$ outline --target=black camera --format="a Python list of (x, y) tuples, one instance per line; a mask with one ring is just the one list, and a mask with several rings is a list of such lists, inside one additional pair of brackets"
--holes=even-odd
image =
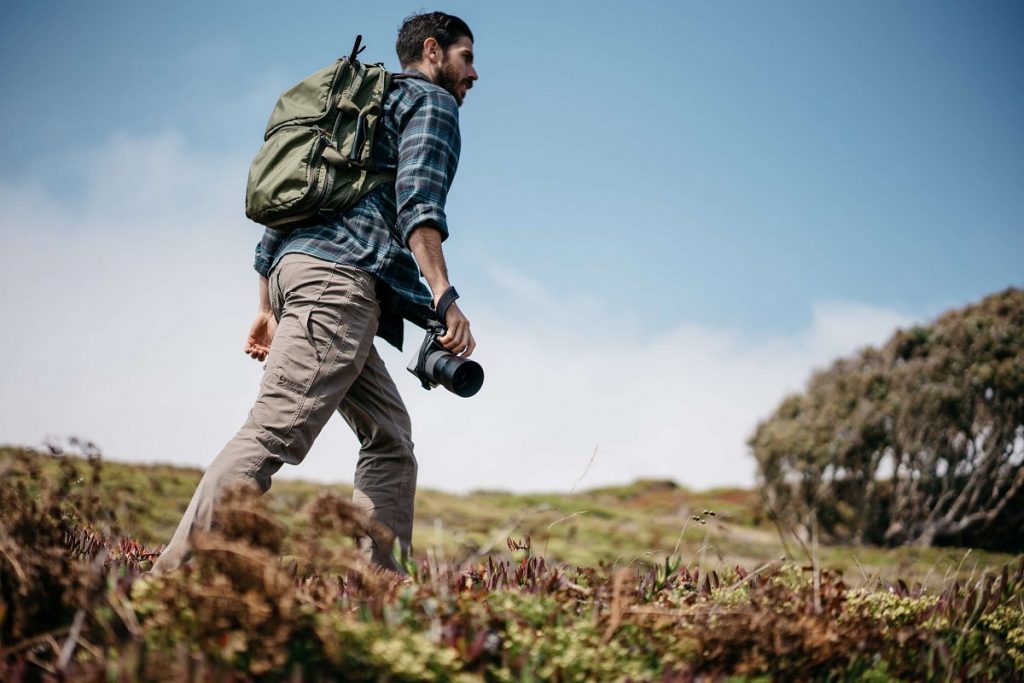
[(459, 295), (452, 286), (439, 299), (436, 311), (431, 311), (436, 319), (414, 321), (426, 328), (426, 336), (418, 352), (408, 366), (408, 370), (418, 378), (424, 388), (428, 390), (440, 385), (461, 397), (469, 397), (475, 395), (482, 386), (484, 378), (483, 368), (476, 362), (456, 356), (445, 349), (438, 340), (446, 331), (443, 321), (448, 307)]
[(426, 336), (417, 354), (407, 368), (420, 380), (423, 387), (428, 390), (439, 385), (462, 397), (470, 397), (477, 393), (483, 385), (484, 373), (482, 366), (471, 360), (459, 357), (446, 350), (438, 341), (438, 337), (443, 336), (445, 329), (440, 323), (433, 322), (428, 325)]

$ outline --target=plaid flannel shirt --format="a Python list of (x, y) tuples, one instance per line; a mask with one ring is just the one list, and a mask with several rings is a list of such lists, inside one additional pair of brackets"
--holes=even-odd
[[(286, 234), (268, 228), (256, 248), (255, 269), (266, 278), (285, 253), (300, 253), (358, 268), (374, 275), (397, 295), (419, 305), (429, 305), (432, 299), (408, 245), (409, 236), (415, 228), (426, 225), (439, 231), (443, 241), (449, 235), (444, 208), (447, 195), (457, 167), (461, 145), (457, 106), (452, 95), (437, 85), (418, 78), (398, 79), (384, 100), (384, 115), (374, 144), (373, 157), (379, 168), (396, 170), (396, 180), (381, 185), (363, 197), (346, 212), (322, 224), (300, 228)], [(401, 350), (403, 322), (397, 313), (384, 309), (377, 335)]]

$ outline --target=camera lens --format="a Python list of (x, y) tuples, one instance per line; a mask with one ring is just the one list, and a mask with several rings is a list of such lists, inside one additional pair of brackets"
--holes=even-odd
[(461, 358), (447, 352), (435, 352), (428, 356), (425, 366), (426, 372), (433, 382), (440, 384), (450, 391), (462, 397), (471, 397), (479, 391), (484, 381), (484, 372), (482, 366), (471, 360)]

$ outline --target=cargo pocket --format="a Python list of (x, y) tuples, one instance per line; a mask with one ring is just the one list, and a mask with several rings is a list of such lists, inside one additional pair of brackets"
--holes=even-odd
[(305, 386), (286, 377), (281, 371), (277, 370), (272, 373), (275, 376), (273, 380), (280, 388), (293, 393), (301, 395), (305, 394), (306, 388)]

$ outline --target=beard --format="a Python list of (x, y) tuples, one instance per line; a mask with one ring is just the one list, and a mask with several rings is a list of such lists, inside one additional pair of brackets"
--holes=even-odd
[(436, 78), (435, 83), (451, 94), (454, 98), (458, 106), (462, 105), (464, 97), (464, 92), (472, 87), (472, 81), (469, 79), (460, 79), (448, 60), (446, 59), (442, 64)]

